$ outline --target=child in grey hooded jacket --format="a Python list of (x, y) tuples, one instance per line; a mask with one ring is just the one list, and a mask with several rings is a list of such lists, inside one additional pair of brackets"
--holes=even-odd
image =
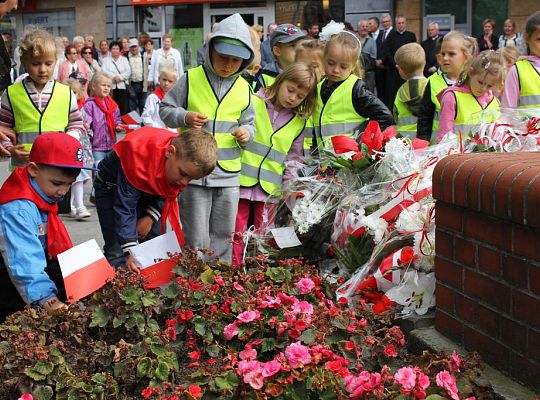
[(218, 145), (218, 160), (216, 169), (208, 176), (199, 180), (191, 181), (187, 188), (182, 191), (180, 197), (180, 216), (186, 244), (198, 248), (207, 248), (213, 251), (218, 258), (230, 263), (232, 259), (232, 234), (234, 230), (239, 198), (239, 179), (241, 147), (253, 139), (255, 113), (251, 100), (251, 92), (248, 84), (240, 75), (252, 62), (254, 53), (248, 27), (239, 14), (234, 14), (220, 22), (212, 34), (206, 47), (205, 63), (186, 72), (164, 98), (160, 106), (160, 118), (170, 128), (182, 127), (204, 128), (214, 135)]

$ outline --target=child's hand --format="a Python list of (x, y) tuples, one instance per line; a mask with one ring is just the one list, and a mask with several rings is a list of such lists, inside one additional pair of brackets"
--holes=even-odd
[(133, 256), (129, 255), (126, 259), (126, 267), (128, 270), (129, 271), (137, 273), (140, 273), (140, 270), (134, 260)]
[(240, 127), (236, 129), (231, 133), (236, 139), (239, 143), (245, 143), (249, 141), (249, 133), (246, 128), (245, 128)]
[(16, 164), (25, 164), (29, 163), (29, 156), (30, 152), (24, 149), (24, 145), (20, 144), (9, 148), (8, 150), (11, 155), (12, 158)]
[(115, 129), (116, 132), (121, 132), (124, 128), (123, 129), (122, 124), (120, 124), (116, 126)]
[(66, 310), (68, 309), (68, 306), (57, 298), (56, 296), (53, 296), (43, 303), (42, 306), (47, 312), (51, 313), (51, 312), (59, 309)]
[(195, 112), (188, 112), (185, 119), (186, 120), (186, 124), (193, 128), (202, 128), (207, 121), (208, 121), (208, 117), (202, 114)]
[(146, 215), (137, 220), (137, 228), (138, 240), (144, 240), (152, 228), (154, 221), (150, 216)]

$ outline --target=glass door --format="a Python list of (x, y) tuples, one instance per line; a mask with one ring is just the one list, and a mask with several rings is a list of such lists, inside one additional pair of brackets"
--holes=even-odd
[[(239, 3), (205, 3), (203, 13), (204, 18), (203, 23), (204, 34), (210, 31), (212, 24), (220, 21), (235, 13), (239, 13), (245, 21), (247, 25), (251, 26), (255, 24), (262, 25), (266, 31), (266, 27), (269, 23), (274, 22), (275, 16), (274, 3), (269, 1), (267, 2), (264, 1), (260, 2), (253, 2), (253, 7), (238, 7)], [(219, 5), (218, 8), (213, 8)]]

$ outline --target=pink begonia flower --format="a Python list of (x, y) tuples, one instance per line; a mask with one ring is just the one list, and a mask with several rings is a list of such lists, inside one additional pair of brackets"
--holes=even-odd
[(18, 400), (34, 400), (33, 396), (32, 395), (28, 393), (25, 393), (20, 396)]
[(455, 372), (460, 372), (460, 367), (461, 367), (463, 363), (459, 355), (454, 351), (450, 357), (450, 361), (449, 366), (450, 371), (452, 372), (457, 371)]
[(263, 367), (264, 364), (257, 360), (249, 361), (243, 360), (238, 363), (238, 373), (243, 376), (243, 381), (248, 384), (253, 388), (257, 390), (261, 389), (264, 384)]
[(395, 382), (397, 382), (402, 388), (403, 393), (408, 393), (415, 387), (416, 383), (416, 373), (414, 369), (409, 367), (403, 367), (398, 370), (394, 376)]
[(225, 286), (225, 283), (223, 277), (220, 275), (216, 275), (214, 279), (214, 280), (217, 284), (221, 286)]
[(299, 342), (295, 342), (288, 346), (285, 350), (285, 355), (287, 358), (289, 365), (293, 368), (300, 368), (304, 365), (311, 363), (311, 356), (309, 352), (309, 348), (303, 345)]
[(244, 323), (248, 323), (258, 319), (260, 318), (260, 313), (257, 309), (253, 311), (245, 311), (238, 315), (236, 318), (240, 321)]
[(375, 393), (379, 393), (381, 389), (382, 377), (379, 373), (371, 373), (368, 371), (363, 371), (356, 376), (351, 374), (351, 375), (345, 377), (344, 379), (347, 392), (350, 393), (350, 398), (359, 398), (363, 395), (371, 392)]
[(315, 286), (315, 284), (311, 279), (307, 278), (303, 278), (298, 281), (295, 285), (301, 295), (309, 294)]
[(278, 373), (281, 369), (281, 365), (279, 361), (274, 359), (265, 363), (264, 362), (262, 373), (263, 377), (270, 377)]
[(436, 384), (440, 387), (444, 388), (453, 400), (459, 400), (458, 391), (456, 384), (456, 379), (448, 370), (443, 370), (436, 375)]
[(392, 357), (396, 357), (397, 355), (397, 353), (393, 344), (390, 344), (385, 347), (384, 352), (386, 355)]
[(306, 301), (298, 301), (293, 304), (292, 311), (296, 312), (300, 312), (309, 315), (313, 314), (314, 309), (312, 304)]
[(237, 323), (231, 323), (224, 327), (224, 337), (226, 340), (230, 340), (239, 333), (240, 330), (236, 324)]
[(261, 308), (278, 308), (281, 304), (281, 300), (277, 297), (273, 297), (268, 295), (264, 295), (260, 301)]
[(255, 349), (248, 349), (244, 350), (239, 353), (239, 357), (241, 360), (245, 360), (249, 361), (252, 360), (256, 360), (257, 356), (257, 350)]
[(245, 290), (238, 282), (234, 282), (233, 285), (233, 286), (237, 291), (241, 292), (245, 292)]
[(425, 389), (429, 387), (430, 385), (430, 381), (429, 377), (421, 372), (418, 372), (417, 377), (418, 385), (421, 389)]

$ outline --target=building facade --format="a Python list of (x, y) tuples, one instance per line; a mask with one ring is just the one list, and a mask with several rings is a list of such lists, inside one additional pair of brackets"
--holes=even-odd
[(148, 32), (155, 40), (155, 46), (159, 48), (162, 35), (169, 32), (175, 38), (174, 46), (183, 53), (187, 68), (194, 64), (197, 49), (202, 46), (205, 35), (210, 31), (212, 24), (235, 12), (240, 13), (249, 25), (260, 24), (266, 28), (269, 23), (292, 23), (303, 27), (312, 22), (319, 22), (322, 26), (332, 19), (339, 21), (349, 21), (355, 28), (358, 21), (387, 12), (393, 15), (404, 15), (408, 21), (408, 29), (414, 32), (420, 41), (425, 36), (427, 23), (433, 20), (476, 36), (482, 33), (482, 19), (490, 17), (497, 21), (496, 31), (500, 34), (505, 18), (512, 18), (517, 24), (518, 30), (523, 30), (526, 17), (539, 8), (536, 0), (449, 0), (442, 2), (438, 0), (309, 0), (290, 1), (272, 0), (246, 0), (240, 1), (204, 0), (20, 0), (19, 10), (0, 21), (0, 31), (12, 33), (15, 44), (27, 25), (41, 25), (54, 34), (71, 38), (75, 35), (92, 34), (96, 40), (117, 38), (123, 35), (132, 36), (141, 31)]

